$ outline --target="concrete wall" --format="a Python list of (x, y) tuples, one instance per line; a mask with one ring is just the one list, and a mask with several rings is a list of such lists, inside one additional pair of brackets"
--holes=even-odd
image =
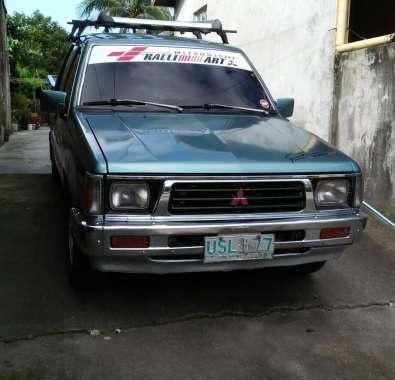
[(336, 73), (336, 89), (334, 101), (334, 139), (337, 146), (357, 160), (365, 173), (365, 199), (377, 207), (385, 214), (395, 220), (395, 79), (395, 42), (393, 44), (342, 54), (338, 62)]
[(9, 66), (7, 49), (6, 32), (6, 13), (4, 4), (3, 0), (0, 0), (0, 146), (7, 140), (11, 130), (11, 111), (10, 98), (9, 75)]
[(237, 29), (239, 34), (229, 35), (230, 43), (243, 49), (251, 59), (264, 79), (274, 97), (295, 97), (296, 101), (293, 121), (327, 140), (330, 135), (331, 115), (333, 92), (334, 47), (335, 41), (336, 1), (320, 0), (303, 0), (287, 1), (285, 6), (284, 1), (272, 0), (178, 0), (175, 16), (179, 20), (191, 20), (195, 11), (207, 4), (208, 19), (219, 18), (227, 29)]

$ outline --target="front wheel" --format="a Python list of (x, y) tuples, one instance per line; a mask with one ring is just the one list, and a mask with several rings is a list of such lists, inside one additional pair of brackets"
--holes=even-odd
[(81, 251), (77, 245), (73, 236), (72, 235), (71, 228), (69, 228), (68, 247), (67, 263), (68, 269), (68, 275), (71, 286), (76, 290), (91, 289), (95, 287), (96, 272), (94, 272), (90, 265), (88, 257), (84, 254)]

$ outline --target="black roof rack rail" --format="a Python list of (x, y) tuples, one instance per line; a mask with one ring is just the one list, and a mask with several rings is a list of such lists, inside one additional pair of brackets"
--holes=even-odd
[(97, 20), (73, 20), (67, 24), (73, 25), (71, 33), (69, 35), (69, 39), (74, 42), (80, 41), (82, 34), (87, 27), (94, 27), (97, 29), (103, 27), (107, 33), (112, 28), (132, 29), (135, 33), (137, 29), (144, 29), (148, 31), (171, 32), (179, 32), (182, 34), (188, 32), (193, 33), (198, 39), (202, 39), (202, 34), (217, 33), (221, 38), (223, 43), (228, 44), (227, 33), (238, 33), (234, 30), (223, 30), (221, 20), (184, 22), (145, 19), (118, 17), (114, 17), (100, 14)]

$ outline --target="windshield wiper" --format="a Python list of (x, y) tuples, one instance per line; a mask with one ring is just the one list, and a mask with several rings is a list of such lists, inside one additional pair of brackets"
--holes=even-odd
[(182, 107), (176, 105), (172, 105), (152, 102), (143, 101), (130, 99), (106, 99), (108, 100), (104, 100), (84, 102), (82, 105), (85, 106), (97, 106), (104, 105), (117, 106), (121, 106), (148, 105), (157, 107), (164, 108), (181, 112), (183, 111)]
[(180, 107), (183, 109), (203, 109), (207, 110), (214, 109), (229, 109), (242, 111), (244, 112), (257, 113), (265, 115), (269, 115), (270, 113), (271, 112), (261, 109), (249, 108), (245, 107), (228, 105), (211, 103), (205, 103), (207, 104), (197, 105), (184, 105)]

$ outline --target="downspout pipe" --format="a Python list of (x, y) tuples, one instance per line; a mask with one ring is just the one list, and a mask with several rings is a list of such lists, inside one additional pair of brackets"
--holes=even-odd
[(336, 40), (336, 46), (343, 45), (347, 43), (348, 32), (349, 14), (350, 4), (350, 0), (338, 0), (337, 5), (337, 17)]
[(361, 49), (366, 48), (377, 46), (390, 43), (395, 41), (395, 33), (392, 33), (387, 35), (363, 40), (350, 43), (341, 44), (336, 46), (336, 51), (337, 53), (341, 53), (353, 51)]

